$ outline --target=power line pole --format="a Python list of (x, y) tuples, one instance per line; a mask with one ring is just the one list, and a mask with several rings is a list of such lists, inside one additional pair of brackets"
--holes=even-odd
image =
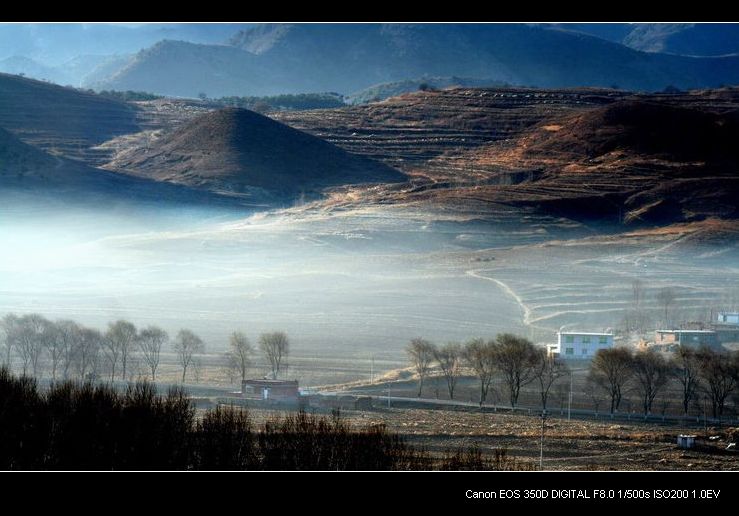
[(571, 407), (572, 403), (573, 385), (573, 379), (572, 370), (570, 370), (570, 386), (568, 404), (568, 421), (572, 420), (571, 419)]
[(543, 446), (545, 427), (545, 422), (547, 414), (547, 410), (543, 410), (542, 413), (541, 417), (542, 423), (541, 429), (540, 450), (540, 470), (544, 469), (543, 468)]

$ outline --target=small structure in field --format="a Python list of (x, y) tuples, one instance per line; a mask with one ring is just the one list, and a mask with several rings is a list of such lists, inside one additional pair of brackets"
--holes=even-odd
[(720, 324), (732, 325), (739, 326), (739, 312), (728, 312), (722, 311), (718, 313), (716, 322)]
[(659, 345), (676, 344), (683, 347), (698, 348), (705, 346), (711, 348), (716, 348), (720, 347), (717, 333), (712, 330), (692, 330), (674, 329), (672, 330), (657, 330), (655, 333), (655, 344)]
[(243, 397), (267, 401), (288, 402), (298, 402), (300, 394), (297, 380), (249, 379), (251, 380), (243, 380), (241, 393)]
[(695, 441), (696, 435), (684, 435), (682, 434), (677, 436), (677, 443), (680, 448), (690, 449), (695, 446)]
[(546, 347), (550, 356), (559, 357), (568, 360), (588, 360), (592, 359), (598, 350), (614, 348), (614, 337), (613, 333), (572, 332), (558, 332), (557, 344), (551, 344)]

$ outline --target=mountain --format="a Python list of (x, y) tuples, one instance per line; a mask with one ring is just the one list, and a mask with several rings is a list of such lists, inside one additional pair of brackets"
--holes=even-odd
[(73, 82), (72, 76), (66, 73), (61, 69), (44, 65), (24, 56), (11, 56), (0, 61), (0, 72), (10, 74), (21, 75), (36, 79), (50, 81), (59, 84), (69, 84)]
[(213, 98), (225, 96), (268, 95), (276, 92), (283, 93), (282, 89), (273, 85), (271, 78), (262, 68), (257, 56), (231, 46), (221, 45), (203, 45), (180, 41), (164, 40), (138, 53), (123, 67), (104, 79), (90, 85), (98, 90), (130, 90), (193, 98), (203, 93)]
[(81, 163), (57, 156), (53, 156), (23, 142), (11, 133), (0, 127), (0, 201), (22, 194), (25, 199), (31, 198), (41, 201), (52, 199), (55, 203), (68, 203), (104, 206), (108, 207), (113, 203), (155, 203), (159, 205), (167, 202), (230, 205), (228, 201), (208, 193), (177, 185), (159, 183), (143, 178), (131, 177), (89, 167)]
[(671, 84), (684, 89), (739, 83), (739, 57), (690, 57), (643, 52), (579, 32), (518, 24), (264, 24), (239, 32), (230, 41), (231, 47), (167, 41), (139, 53), (132, 64), (95, 87), (103, 89), (131, 89), (163, 94), (195, 97), (201, 91), (211, 96), (248, 95), (332, 91), (348, 94), (379, 84), (425, 77), (469, 77), (514, 84), (551, 88), (589, 86), (609, 87), (614, 85), (630, 90), (660, 90)]
[(563, 23), (559, 24), (544, 24), (545, 27), (588, 34), (625, 45), (636, 50), (696, 56), (716, 56), (739, 53), (739, 24), (731, 23), (712, 23), (708, 24), (694, 23)]
[(675, 54), (705, 56), (714, 56), (739, 53), (739, 24), (693, 24), (640, 24), (636, 27), (624, 38), (623, 43), (633, 48), (650, 52), (662, 52)]
[(479, 173), (488, 172), (498, 186), (475, 188), (475, 196), (498, 202), (535, 207), (549, 213), (587, 221), (607, 220), (633, 224), (660, 224), (699, 220), (711, 217), (739, 218), (736, 199), (739, 194), (739, 151), (733, 143), (739, 138), (739, 108), (715, 110), (694, 102), (686, 103), (667, 98), (646, 98), (635, 96), (600, 107), (549, 119), (522, 133), (513, 140), (475, 148), (459, 158)]
[(180, 39), (197, 43), (222, 43), (239, 30), (253, 26), (253, 24), (233, 23), (152, 23), (130, 24), (92, 23), (2, 23), (0, 27), (0, 59), (16, 55), (26, 56), (48, 66), (58, 66), (79, 56), (90, 54), (92, 48), (96, 54), (115, 55), (134, 53), (163, 39)]
[(0, 74), (0, 126), (17, 135), (20, 139), (45, 151), (77, 159), (84, 158), (90, 147), (122, 134), (137, 132), (136, 109), (128, 104), (89, 93), (44, 82), (12, 75)]
[(67, 61), (58, 67), (64, 71), (71, 79), (70, 84), (79, 87), (87, 86), (112, 75), (127, 65), (133, 57), (133, 54), (113, 55), (95, 55), (88, 54), (77, 56)]
[(440, 89), (454, 87), (501, 87), (505, 85), (499, 81), (471, 78), (452, 77), (425, 77), (375, 85), (350, 95), (346, 99), (349, 104), (362, 104), (370, 102), (375, 102), (406, 93), (427, 89)]
[(127, 149), (118, 155), (106, 168), (129, 174), (240, 196), (264, 196), (293, 197), (298, 194), (316, 192), (325, 187), (357, 183), (404, 181), (405, 176), (390, 167), (347, 152), (325, 141), (248, 110), (229, 108), (202, 115), (145, 146)]

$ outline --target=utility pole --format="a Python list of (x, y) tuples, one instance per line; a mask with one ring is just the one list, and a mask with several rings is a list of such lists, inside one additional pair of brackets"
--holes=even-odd
[(541, 429), (540, 450), (540, 470), (544, 469), (543, 468), (543, 446), (545, 427), (545, 422), (547, 414), (547, 410), (543, 410), (542, 413), (541, 417), (542, 423)]
[(568, 421), (572, 420), (571, 419), (571, 411), (572, 399), (573, 385), (573, 381), (572, 370), (570, 370), (570, 386), (568, 404)]

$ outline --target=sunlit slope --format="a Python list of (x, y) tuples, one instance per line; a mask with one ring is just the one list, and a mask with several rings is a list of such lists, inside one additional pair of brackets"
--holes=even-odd
[(328, 142), (248, 110), (229, 108), (202, 115), (144, 146), (137, 146), (119, 154), (106, 167), (123, 173), (230, 194), (265, 194), (286, 197), (293, 197), (302, 193), (314, 193), (325, 187), (356, 183), (397, 182), (405, 179), (404, 175), (388, 166), (364, 157), (351, 154)]

